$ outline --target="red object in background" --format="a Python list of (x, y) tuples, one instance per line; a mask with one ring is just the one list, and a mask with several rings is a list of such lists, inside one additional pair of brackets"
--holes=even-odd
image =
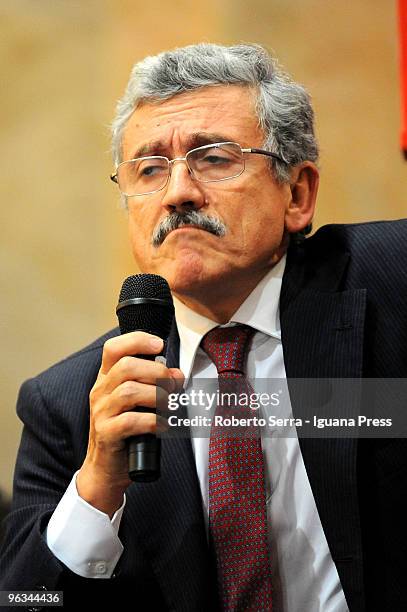
[(405, 157), (407, 160), (407, 0), (399, 0), (399, 20), (400, 42), (400, 72), (401, 94), (401, 146)]

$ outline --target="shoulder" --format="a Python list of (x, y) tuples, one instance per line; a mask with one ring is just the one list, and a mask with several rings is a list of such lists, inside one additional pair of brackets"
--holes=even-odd
[(306, 260), (321, 262), (325, 260), (332, 265), (344, 254), (348, 255), (347, 276), (348, 287), (369, 287), (376, 290), (384, 295), (402, 291), (407, 285), (407, 276), (405, 272), (407, 265), (407, 219), (392, 221), (380, 221), (351, 224), (335, 224), (323, 226), (311, 237), (304, 241), (304, 251), (306, 255)]
[(323, 248), (336, 248), (340, 247), (351, 252), (362, 252), (371, 251), (380, 253), (387, 252), (393, 253), (397, 251), (401, 253), (407, 254), (407, 243), (406, 239), (407, 231), (407, 219), (399, 219), (401, 220), (383, 221), (375, 221), (362, 223), (348, 224), (332, 224), (323, 226), (310, 238), (306, 240), (307, 247), (312, 249)]

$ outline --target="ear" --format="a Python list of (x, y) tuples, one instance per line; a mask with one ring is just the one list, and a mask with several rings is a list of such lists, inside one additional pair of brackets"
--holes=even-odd
[(285, 227), (289, 233), (294, 233), (300, 231), (312, 222), (314, 213), (319, 182), (319, 173), (315, 164), (310, 161), (304, 161), (293, 168), (290, 181), (290, 200), (285, 215)]

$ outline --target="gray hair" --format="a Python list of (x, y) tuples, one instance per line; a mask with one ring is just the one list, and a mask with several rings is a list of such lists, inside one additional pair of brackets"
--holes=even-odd
[(200, 43), (147, 57), (134, 65), (124, 96), (118, 102), (115, 119), (112, 124), (112, 149), (115, 164), (122, 162), (121, 147), (123, 131), (128, 120), (140, 102), (165, 100), (183, 92), (203, 87), (227, 84), (236, 84), (251, 87), (255, 90), (255, 109), (259, 123), (265, 134), (264, 148), (278, 154), (286, 163), (272, 160), (276, 179), (281, 182), (289, 181), (291, 167), (306, 160), (317, 162), (318, 156), (318, 146), (314, 131), (314, 115), (309, 95), (303, 87), (295, 82), (282, 70), (277, 61), (259, 44), (241, 44), (233, 46), (224, 46), (206, 43)]

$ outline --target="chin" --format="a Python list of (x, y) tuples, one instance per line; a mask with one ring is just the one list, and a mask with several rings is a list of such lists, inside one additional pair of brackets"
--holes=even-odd
[(190, 253), (169, 262), (167, 261), (156, 273), (162, 275), (167, 281), (171, 289), (175, 293), (189, 295), (195, 293), (201, 286), (205, 286), (210, 280), (212, 275), (209, 272), (203, 258), (196, 253)]

